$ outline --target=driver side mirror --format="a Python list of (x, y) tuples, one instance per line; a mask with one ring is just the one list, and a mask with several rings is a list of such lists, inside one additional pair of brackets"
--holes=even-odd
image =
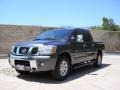
[(77, 35), (77, 42), (83, 42), (83, 35)]

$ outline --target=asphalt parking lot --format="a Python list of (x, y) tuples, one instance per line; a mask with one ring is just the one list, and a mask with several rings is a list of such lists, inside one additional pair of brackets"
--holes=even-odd
[(48, 72), (36, 73), (32, 73), (29, 75), (24, 75), (22, 76), (16, 73), (14, 69), (12, 69), (8, 63), (8, 60), (6, 59), (0, 59), (0, 90), (120, 90), (120, 54), (106, 54), (103, 58), (103, 63), (102, 67), (98, 68), (93, 68), (92, 65), (86, 66), (76, 70), (74, 70), (67, 80), (61, 81), (56, 81), (51, 78), (49, 73)]

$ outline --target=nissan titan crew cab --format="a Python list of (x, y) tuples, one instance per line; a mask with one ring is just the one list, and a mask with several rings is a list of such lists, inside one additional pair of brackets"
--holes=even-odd
[(20, 74), (28, 74), (31, 72), (50, 71), (51, 71), (51, 75), (55, 78), (54, 79), (60, 80), (64, 80), (69, 75), (71, 70), (78, 67), (90, 64), (92, 64), (96, 67), (100, 67), (102, 63), (102, 59), (104, 47), (104, 43), (100, 42), (94, 42), (89, 30), (87, 30), (79, 28), (75, 28), (73, 29), (58, 29), (48, 30), (43, 32), (36, 36), (34, 40), (33, 41), (21, 42), (16, 43), (13, 47), (12, 45), (11, 51), (9, 55), (9, 62), (12, 67)]

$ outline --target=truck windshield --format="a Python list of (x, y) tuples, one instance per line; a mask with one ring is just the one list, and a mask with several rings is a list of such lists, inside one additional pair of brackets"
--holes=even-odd
[(35, 40), (56, 40), (65, 41), (68, 37), (70, 34), (71, 30), (48, 30), (44, 32), (39, 34), (40, 35), (36, 36)]

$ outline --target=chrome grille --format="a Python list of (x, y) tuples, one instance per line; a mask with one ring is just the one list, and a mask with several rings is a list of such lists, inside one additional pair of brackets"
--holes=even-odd
[(31, 52), (31, 54), (37, 54), (38, 50), (38, 47), (34, 47)]
[(15, 47), (13, 51), (13, 54), (20, 55), (28, 55), (26, 54), (36, 55), (38, 51), (38, 47)]
[(15, 47), (13, 51), (16, 55), (17, 52), (17, 47)]

